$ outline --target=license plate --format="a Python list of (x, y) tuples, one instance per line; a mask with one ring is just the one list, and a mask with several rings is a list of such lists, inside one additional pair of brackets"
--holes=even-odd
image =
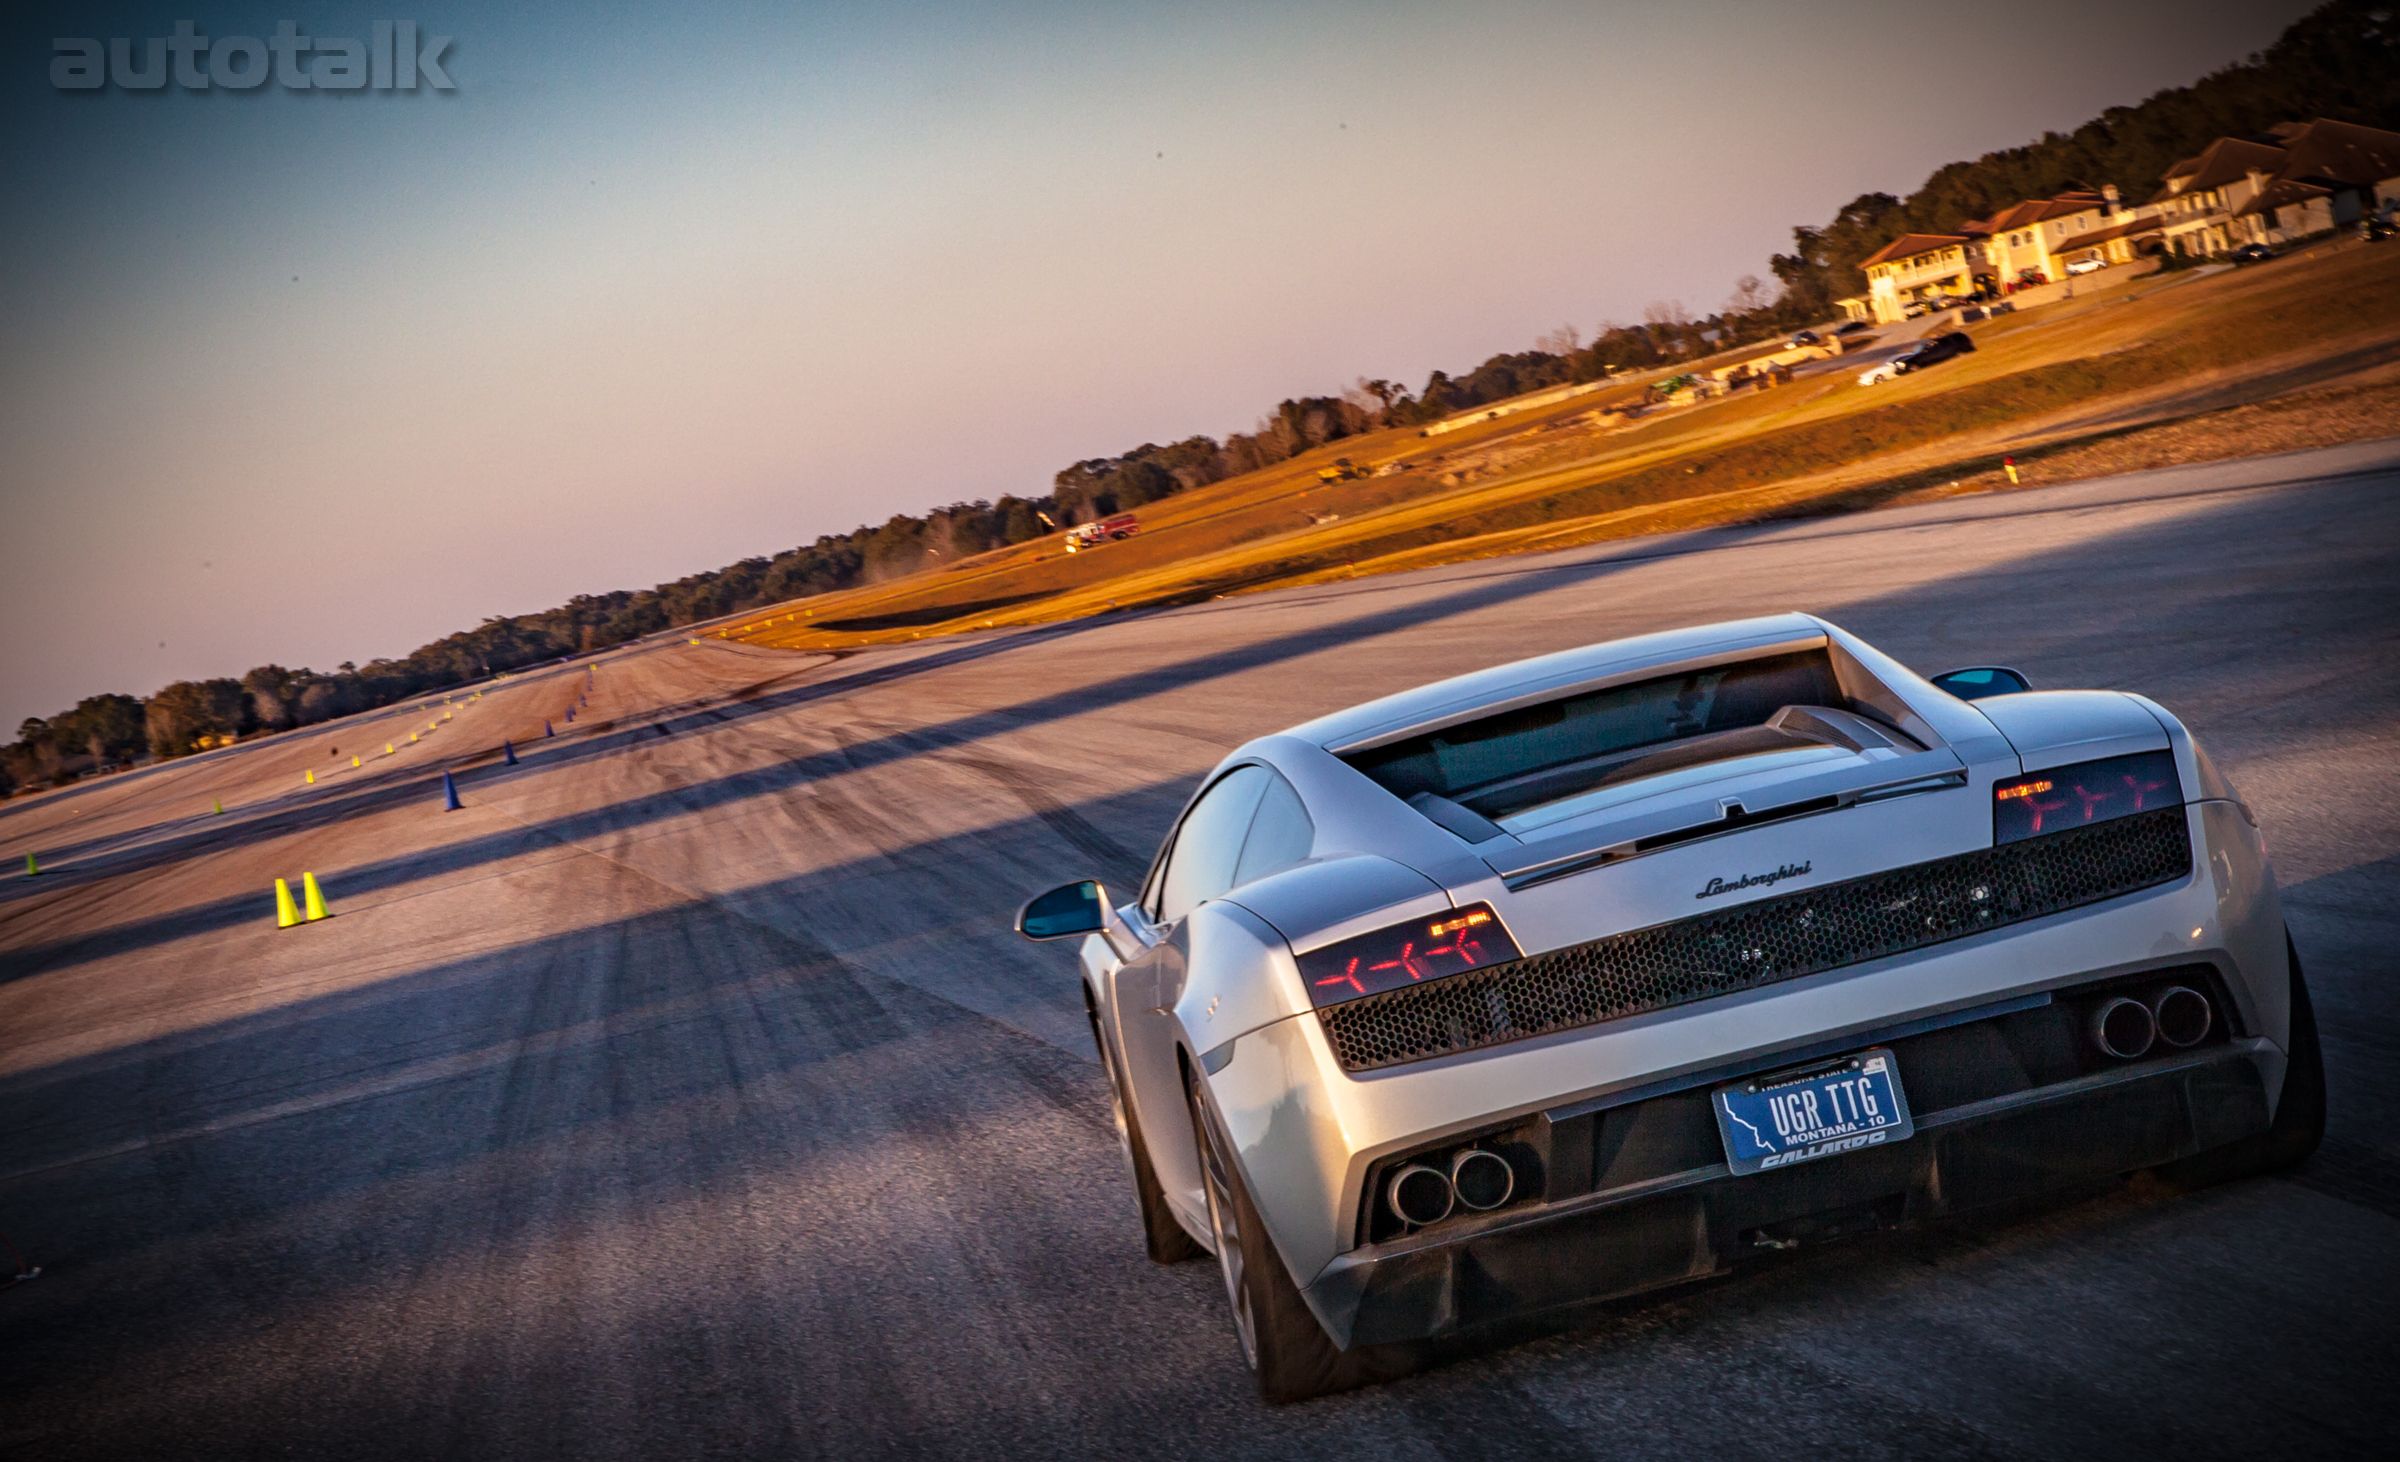
[(1746, 1174), (1906, 1140), (1914, 1130), (1890, 1050), (1878, 1048), (1721, 1086), (1713, 1092), (1713, 1103), (1731, 1171)]

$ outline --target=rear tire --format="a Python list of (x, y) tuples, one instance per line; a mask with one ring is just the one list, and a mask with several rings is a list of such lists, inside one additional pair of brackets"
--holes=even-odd
[(1340, 1351), (1317, 1322), (1269, 1239), (1196, 1076), (1186, 1068), (1186, 1090), (1218, 1257), (1242, 1350), (1255, 1375), (1262, 1398), (1273, 1405), (1298, 1401), (1385, 1379), (1400, 1372), (1367, 1350)]
[(1169, 1208), (1149, 1154), (1125, 1098), (1124, 1089), (1099, 1028), (1097, 1015), (1087, 1009), (1103, 1071), (1109, 1085), (1112, 1115), (1135, 1194), (1148, 1258), (1156, 1264), (1176, 1264), (1203, 1257), (1207, 1251), (1184, 1229)]
[(2317, 1026), (2298, 955), (2287, 934), (2290, 980), (2290, 1023), (2285, 1081), (2270, 1128), (2264, 1132), (2157, 1168), (2156, 1175), (2174, 1187), (2192, 1189), (2287, 1169), (2310, 1157), (2322, 1141), (2327, 1113), (2327, 1091)]

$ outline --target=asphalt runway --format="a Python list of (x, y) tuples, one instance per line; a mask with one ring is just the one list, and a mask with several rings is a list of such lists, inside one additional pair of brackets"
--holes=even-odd
[[(409, 745), (422, 703), (0, 806), (0, 855), (42, 854), (44, 876), (0, 875), (0, 1227), (44, 1273), (0, 1294), (0, 1454), (11, 1458), (949, 1456), (1412, 1458), (2395, 1456), (2390, 1388), (2400, 1340), (2400, 492), (2400, 444), (2384, 443), (1817, 521), (1654, 539), (831, 659), (677, 640), (600, 657), (588, 708), (563, 725), (581, 669), (515, 678)], [(2262, 815), (2323, 1024), (2333, 1111), (2324, 1151), (2296, 1172), (2180, 1197), (2142, 1184), (1812, 1251), (1472, 1346), (1421, 1376), (1293, 1408), (1261, 1406), (1241, 1365), (1214, 1266), (1146, 1263), (1066, 950), (1017, 941), (1007, 919), (1026, 894), (1078, 875), (1128, 883), (1200, 774), (1243, 739), (1406, 685), (1592, 639), (1789, 608), (1819, 611), (1923, 670), (2007, 662), (2043, 685), (2141, 689), (2185, 714)], [(267, 888), (310, 870), (336, 917), (277, 932)], [(465, 809), (440, 810), (442, 768), (456, 769)]]

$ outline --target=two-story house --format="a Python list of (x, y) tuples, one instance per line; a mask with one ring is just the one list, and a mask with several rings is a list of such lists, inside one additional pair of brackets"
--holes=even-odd
[(2231, 212), (2228, 234), (2238, 243), (2284, 243), (2357, 221), (2368, 212), (2392, 213), (2400, 204), (2400, 133), (2321, 118), (2307, 123), (2284, 123), (2268, 132), (2284, 153), (2282, 165)]
[(1906, 318), (1909, 306), (1941, 298), (1966, 296), (1975, 288), (1968, 253), (1972, 240), (1963, 234), (1937, 235), (1911, 233), (1894, 240), (1865, 260), (1861, 266), (1869, 282), (1868, 307), (1875, 320), (1889, 324)]
[(2165, 248), (2177, 253), (2199, 257), (2221, 253), (2249, 239), (2236, 236), (2233, 222), (2237, 212), (2260, 196), (2289, 159), (2285, 149), (2259, 140), (2226, 137), (2218, 139), (2196, 156), (2178, 162), (2163, 175), (2163, 186), (2150, 205), (2160, 220)]
[(1999, 291), (2063, 278), (2066, 264), (2083, 257), (2104, 257), (2106, 241), (2094, 242), (2119, 225), (2120, 204), (2113, 183), (2099, 192), (2073, 191), (2047, 199), (2022, 201), (1987, 218), (1962, 225), (1961, 232), (1979, 239), (1977, 283), (1988, 290)]

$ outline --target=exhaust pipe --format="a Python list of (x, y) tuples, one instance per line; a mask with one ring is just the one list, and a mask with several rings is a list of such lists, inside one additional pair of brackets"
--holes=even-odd
[(1507, 1202), (1513, 1192), (1514, 1180), (1513, 1170), (1505, 1159), (1487, 1150), (1471, 1148), (1457, 1154), (1451, 1161), (1449, 1180), (1458, 1201), (1471, 1209), (1482, 1211), (1496, 1208)]
[(2148, 1004), (2158, 1039), (2173, 1047), (2183, 1048), (2195, 1045), (2208, 1035), (2213, 1023), (2213, 1008), (2206, 996), (2188, 987), (2174, 986), (2155, 992)]
[(1438, 1168), (1413, 1163), (1394, 1174), (1387, 1185), (1387, 1201), (1393, 1212), (1408, 1224), (1419, 1227), (1439, 1221), (1452, 1211), (1456, 1194), (1449, 1177)]
[(2088, 1028), (2091, 1039), (2102, 1052), (2117, 1059), (2132, 1059), (2143, 1055), (2151, 1046), (2157, 1030), (2150, 1008), (2139, 1001), (2119, 996), (2104, 1000), (2092, 1013)]

